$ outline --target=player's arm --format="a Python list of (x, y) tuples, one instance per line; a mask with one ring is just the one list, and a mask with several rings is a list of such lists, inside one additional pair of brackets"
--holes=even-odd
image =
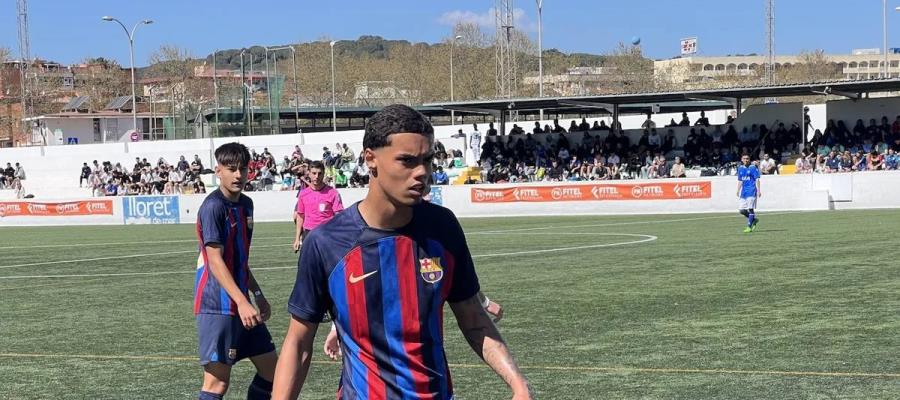
[(313, 344), (318, 324), (310, 322), (293, 317), (290, 322), (280, 354), (277, 362), (271, 400), (290, 400), (297, 399), (308, 372), (313, 349)]
[(301, 236), (303, 231), (304, 214), (299, 213), (295, 213), (296, 219), (295, 217), (296, 222), (295, 239), (293, 244), (293, 248), (294, 252), (298, 252), (302, 244)]
[(737, 185), (737, 189), (736, 196), (740, 198), (742, 186), (742, 182), (739, 180)]
[(249, 300), (247, 294), (243, 293), (234, 280), (227, 267), (222, 256), (223, 252), (222, 245), (217, 243), (211, 243), (205, 246), (209, 265), (210, 271), (219, 283), (225, 290), (230, 298), (237, 304), (239, 316), (243, 325), (247, 329), (252, 328), (262, 322), (259, 313)]
[(253, 295), (257, 306), (259, 310), (260, 320), (261, 323), (267, 321), (271, 315), (271, 309), (270, 305), (262, 292), (260, 287), (253, 274), (252, 271), (248, 271), (249, 273), (248, 282), (249, 280), (248, 289)]
[(304, 215), (304, 206), (302, 196), (298, 195), (297, 200), (297, 204), (295, 210), (295, 221), (296, 225), (295, 229), (295, 239), (293, 244), (293, 248), (294, 252), (298, 252), (302, 244), (301, 236), (303, 231)]
[(756, 197), (759, 198), (761, 197), (761, 181), (758, 177), (755, 182), (756, 190)]
[(455, 303), (450, 303), (460, 329), (473, 351), (503, 379), (512, 390), (514, 399), (531, 399), (526, 379), (519, 370), (506, 344), (483, 307), (478, 294), (466, 300)]

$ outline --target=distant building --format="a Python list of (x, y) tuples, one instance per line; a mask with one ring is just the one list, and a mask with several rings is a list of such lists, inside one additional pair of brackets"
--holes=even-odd
[[(654, 62), (654, 75), (658, 81), (676, 84), (684, 84), (695, 83), (728, 76), (763, 77), (767, 60), (766, 56), (756, 55), (746, 56), (700, 56), (677, 58)], [(879, 51), (875, 54), (868, 54), (872, 51), (855, 51), (861, 54), (835, 55), (826, 55), (827, 60), (840, 71), (843, 79), (866, 79), (877, 78), (881, 76), (885, 57)], [(775, 70), (790, 68), (805, 61), (799, 56), (775, 56)], [(900, 77), (900, 54), (889, 52), (888, 57), (889, 66), (888, 71), (890, 77)]]
[(381, 107), (398, 103), (412, 106), (420, 101), (421, 93), (419, 90), (404, 89), (397, 86), (395, 82), (391, 81), (366, 81), (355, 84), (354, 105), (358, 106)]

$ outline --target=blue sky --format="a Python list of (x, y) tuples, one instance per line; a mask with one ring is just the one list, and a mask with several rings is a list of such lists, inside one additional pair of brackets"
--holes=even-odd
[[(80, 0), (76, 1), (30, 0), (29, 8), (32, 55), (68, 64), (89, 56), (113, 58), (128, 66), (128, 50), (125, 34), (117, 24), (99, 20), (102, 15), (113, 15), (129, 25), (144, 18), (154, 19), (154, 25), (140, 27), (136, 37), (136, 64), (145, 65), (149, 54), (163, 44), (173, 44), (186, 48), (195, 56), (207, 55), (217, 48), (238, 48), (255, 44), (272, 45), (327, 38), (352, 39), (364, 35), (378, 35), (391, 39), (436, 42), (448, 35), (453, 21), (460, 19), (481, 22), (491, 29), (492, 0), (332, 0), (328, 1), (286, 0), (237, 1), (233, 0)], [(544, 48), (601, 54), (636, 36), (642, 37), (644, 53), (653, 58), (669, 58), (677, 54), (679, 38), (697, 35), (701, 55), (765, 52), (765, 0), (633, 0), (629, 1), (587, 0), (544, 0)], [(877, 0), (780, 0), (776, 2), (776, 50), (778, 54), (792, 54), (803, 50), (824, 49), (827, 53), (844, 54), (855, 48), (880, 48), (882, 44), (882, 2)], [(15, 1), (4, 1), (0, 13), (0, 44), (18, 55)], [(536, 40), (537, 11), (534, 0), (515, 1), (519, 24)], [(900, 13), (893, 10), (900, 0), (893, 0), (889, 5), (889, 47), (900, 47)]]

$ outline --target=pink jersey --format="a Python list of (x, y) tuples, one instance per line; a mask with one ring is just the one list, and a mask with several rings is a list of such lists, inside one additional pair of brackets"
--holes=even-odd
[(325, 184), (320, 190), (315, 190), (310, 187), (302, 189), (299, 194), (296, 209), (296, 213), (302, 215), (304, 219), (303, 228), (307, 230), (311, 230), (320, 225), (330, 220), (338, 212), (344, 209), (340, 196), (337, 190)]

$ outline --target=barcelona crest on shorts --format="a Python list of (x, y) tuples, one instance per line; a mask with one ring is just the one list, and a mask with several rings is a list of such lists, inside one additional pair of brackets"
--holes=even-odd
[(424, 258), (420, 259), (420, 273), (424, 280), (429, 283), (436, 283), (442, 279), (443, 275), (443, 269), (440, 263), (440, 257), (433, 257), (431, 258)]

